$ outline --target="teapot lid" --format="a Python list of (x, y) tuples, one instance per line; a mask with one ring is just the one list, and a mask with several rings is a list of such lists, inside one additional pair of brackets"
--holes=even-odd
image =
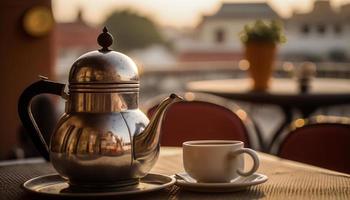
[(139, 79), (138, 70), (136, 65), (131, 58), (122, 53), (114, 51), (108, 48), (113, 44), (113, 37), (108, 31), (105, 26), (102, 33), (98, 36), (97, 41), (102, 48), (98, 50), (89, 52), (84, 54), (77, 59), (73, 64), (70, 71), (69, 78), (69, 84), (72, 85), (79, 84), (77, 85), (96, 84), (135, 84), (139, 85)]

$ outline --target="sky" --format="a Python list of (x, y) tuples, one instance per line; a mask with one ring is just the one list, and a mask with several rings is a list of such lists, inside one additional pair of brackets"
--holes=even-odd
[[(53, 11), (55, 18), (58, 22), (69, 22), (75, 20), (79, 9), (82, 10), (84, 20), (93, 25), (101, 24), (114, 10), (129, 9), (136, 11), (145, 16), (147, 16), (154, 20), (157, 24), (165, 26), (184, 27), (193, 27), (198, 24), (203, 14), (207, 15), (215, 13), (219, 8), (222, 2), (266, 2), (277, 12), (283, 17), (289, 17), (293, 11), (304, 12), (311, 10), (314, 0), (244, 0), (246, 1), (238, 0), (73, 0), (52, 0)], [(350, 2), (350, 0), (330, 0), (332, 6), (337, 7)]]

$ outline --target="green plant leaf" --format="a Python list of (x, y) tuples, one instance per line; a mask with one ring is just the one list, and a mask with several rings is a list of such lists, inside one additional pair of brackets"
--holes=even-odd
[(267, 42), (278, 43), (282, 43), (286, 42), (286, 38), (283, 32), (282, 25), (279, 21), (275, 20), (268, 21), (256, 20), (254, 23), (245, 25), (243, 29), (239, 34), (240, 38), (243, 43), (254, 42)]

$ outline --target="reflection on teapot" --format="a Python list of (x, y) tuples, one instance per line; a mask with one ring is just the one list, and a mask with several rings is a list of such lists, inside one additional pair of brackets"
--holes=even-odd
[[(50, 160), (60, 175), (68, 179), (71, 185), (78, 185), (79, 187), (120, 186), (138, 183), (138, 179), (146, 175), (153, 166), (158, 158), (160, 146), (159, 142), (161, 122), (165, 112), (170, 105), (183, 99), (174, 94), (172, 94), (160, 104), (158, 109), (150, 121), (138, 108), (139, 90), (139, 78), (137, 68), (134, 62), (124, 54), (113, 51), (108, 48), (113, 43), (113, 38), (105, 28), (98, 38), (98, 42), (102, 47), (102, 49), (84, 54), (75, 61), (70, 71), (69, 80), (69, 94), (64, 93), (65, 85), (42, 79), (26, 88), (19, 99), (18, 108), (20, 118), (24, 126), (28, 131), (34, 143), (45, 159)], [(56, 126), (50, 142), (50, 147), (46, 144), (31, 113), (30, 104), (33, 97), (43, 93), (59, 95), (66, 99), (66, 110)]]

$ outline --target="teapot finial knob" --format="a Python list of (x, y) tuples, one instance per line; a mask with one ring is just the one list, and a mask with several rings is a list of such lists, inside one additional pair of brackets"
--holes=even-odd
[(97, 39), (98, 44), (103, 48), (101, 49), (99, 50), (101, 51), (110, 51), (110, 49), (108, 47), (112, 45), (113, 41), (113, 37), (108, 31), (107, 27), (105, 26), (103, 29), (103, 33), (100, 34)]

